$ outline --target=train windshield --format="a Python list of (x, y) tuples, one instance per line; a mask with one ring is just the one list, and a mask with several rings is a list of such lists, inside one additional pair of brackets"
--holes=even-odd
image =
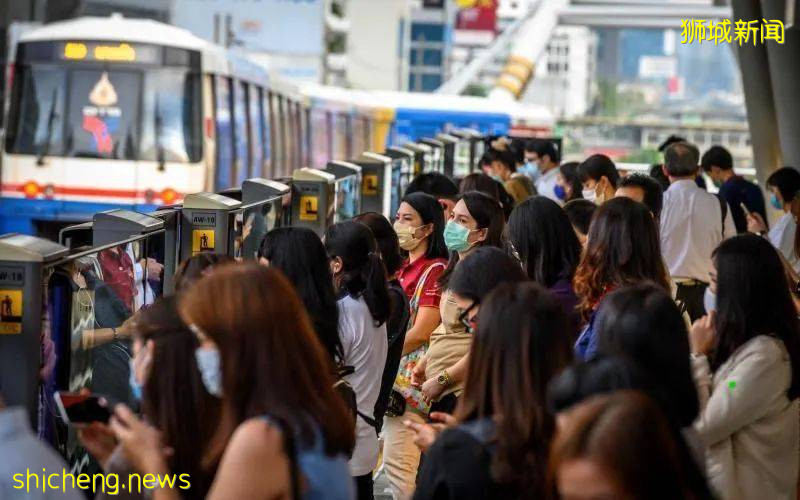
[(179, 162), (198, 162), (202, 155), (200, 76), (188, 67), (65, 61), (39, 60), (35, 57), (27, 61), (23, 57), (15, 79), (6, 149), (9, 153), (45, 156)]

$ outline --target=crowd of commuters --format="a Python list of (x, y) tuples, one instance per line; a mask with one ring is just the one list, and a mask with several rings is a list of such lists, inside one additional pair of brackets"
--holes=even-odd
[[(422, 174), (410, 184), (392, 221), (372, 212), (330, 226), (322, 237), (307, 228), (277, 228), (265, 234), (255, 261), (245, 262), (199, 254), (180, 265), (175, 292), (138, 311), (126, 325), (131, 339), (130, 387), (137, 405), (115, 405), (109, 424), (93, 424), (79, 431), (80, 442), (106, 472), (190, 473), (190, 490), (155, 489), (152, 498), (373, 498), (375, 474), (384, 477), (395, 499), (545, 498), (582, 499), (797, 499), (800, 464), (800, 325), (797, 321), (800, 173), (788, 167), (775, 171), (765, 183), (771, 207), (784, 214), (770, 230), (764, 195), (758, 186), (735, 174), (730, 153), (716, 146), (701, 155), (694, 146), (676, 137), (664, 147), (664, 163), (647, 174), (625, 174), (605, 155), (593, 155), (579, 163), (560, 163), (561, 153), (551, 141), (529, 141), (516, 156), (509, 142), (497, 141), (481, 160), (485, 172), (467, 175), (459, 185), (439, 174)], [(20, 427), (18, 414), (0, 410), (0, 425)], [(720, 190), (714, 195), (697, 183), (705, 173)], [(57, 459), (32, 447), (45, 464)], [(122, 251), (107, 258), (126, 259)]]

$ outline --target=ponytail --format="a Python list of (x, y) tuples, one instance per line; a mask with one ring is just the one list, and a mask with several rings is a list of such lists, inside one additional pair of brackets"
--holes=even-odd
[(375, 252), (371, 252), (368, 256), (368, 260), (361, 270), (364, 287), (362, 295), (375, 322), (376, 326), (380, 326), (386, 322), (390, 315), (390, 299), (386, 283), (386, 271), (382, 260), (379, 254)]
[(386, 270), (377, 248), (377, 244), (371, 230), (365, 225), (356, 221), (347, 221), (331, 226), (326, 233), (324, 242), (329, 258), (338, 257), (342, 259), (344, 269), (338, 284), (339, 291), (355, 298), (363, 297), (376, 326), (381, 326), (389, 319), (391, 308), (391, 303), (386, 281)]

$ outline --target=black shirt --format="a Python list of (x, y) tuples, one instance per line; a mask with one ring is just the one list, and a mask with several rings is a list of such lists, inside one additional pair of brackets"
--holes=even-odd
[(752, 212), (760, 214), (763, 220), (767, 221), (764, 197), (759, 187), (740, 176), (733, 176), (724, 183), (719, 190), (719, 195), (728, 203), (737, 232), (741, 234), (747, 232), (747, 223), (746, 216), (740, 205), (742, 203)]
[(491, 441), (494, 425), (490, 420), (468, 422), (442, 432), (425, 455), (414, 496), (414, 500), (436, 499), (440, 500), (451, 499), (455, 500), (516, 498), (519, 496), (498, 484), (492, 478), (490, 469), (494, 447)]

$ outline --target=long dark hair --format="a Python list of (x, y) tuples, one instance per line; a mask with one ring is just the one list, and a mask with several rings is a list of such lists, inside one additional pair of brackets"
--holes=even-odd
[(405, 195), (402, 201), (410, 206), (420, 215), (423, 225), (432, 224), (433, 228), (432, 232), (427, 238), (428, 245), (425, 257), (428, 259), (443, 258), (448, 258), (448, 251), (444, 241), (443, 235), (445, 222), (442, 207), (436, 198), (421, 191)]
[(649, 210), (642, 204), (625, 197), (617, 197), (606, 202), (599, 207), (593, 218), (589, 229), (587, 247), (578, 266), (573, 280), (574, 290), (581, 300), (580, 309), (585, 319), (594, 310), (602, 297), (612, 289), (645, 281), (650, 281), (662, 287), (665, 291), (670, 289), (667, 272), (662, 258), (658, 233), (654, 220)]
[(567, 202), (578, 199), (582, 199), (582, 183), (578, 172), (579, 162), (567, 162), (559, 165), (559, 172), (571, 189), (571, 193), (569, 197), (563, 201)]
[(338, 311), (335, 293), (326, 251), (320, 239), (312, 230), (305, 228), (286, 227), (273, 229), (267, 233), (259, 248), (258, 256), (268, 260), (270, 265), (280, 270), (294, 286), (309, 314), (318, 338), (334, 362), (341, 360), (343, 356), (343, 350), (338, 331)]
[(766, 240), (754, 235), (741, 235), (723, 241), (713, 254), (717, 271), (717, 304), (715, 344), (710, 357), (711, 370), (717, 370), (739, 347), (758, 335), (769, 335), (782, 341), (789, 355), (792, 372), (792, 379), (787, 395), (791, 401), (800, 395), (800, 341), (797, 314), (791, 299), (781, 260), (773, 246)]
[(478, 312), (478, 324), (472, 344), (465, 389), (456, 412), (456, 418), (461, 421), (499, 417), (495, 436), (497, 448), (492, 460), (491, 473), (494, 480), (514, 491), (513, 498), (545, 498), (545, 474), (548, 449), (555, 430), (554, 417), (546, 410), (546, 390), (549, 380), (568, 365), (572, 358), (568, 319), (562, 308), (553, 296), (539, 285), (528, 283), (503, 283), (489, 294)]
[(519, 204), (512, 212), (508, 224), (508, 236), (519, 256), (530, 279), (548, 288), (552, 287), (558, 280), (571, 280), (580, 259), (581, 246), (565, 212), (557, 203), (543, 196), (535, 196)]
[(373, 235), (369, 228), (362, 223), (351, 220), (335, 224), (329, 227), (325, 234), (324, 243), (329, 258), (340, 257), (343, 264), (341, 275), (338, 284), (339, 291), (355, 298), (362, 297), (368, 307), (375, 324), (379, 326), (386, 322), (390, 314), (390, 303), (385, 276), (385, 269), (377, 250), (377, 244)]
[[(505, 220), (500, 202), (484, 193), (476, 191), (470, 191), (462, 195), (460, 200), (464, 202), (468, 211), (477, 224), (476, 229), (487, 229), (487, 234), (484, 240), (476, 244), (476, 247), (483, 246), (492, 246), (500, 248), (504, 248), (504, 234)], [(445, 288), (450, 276), (459, 260), (459, 252), (452, 252), (448, 265), (440, 278), (440, 284)]]
[(204, 387), (194, 354), (198, 344), (194, 335), (185, 325), (178, 314), (176, 297), (160, 297), (147, 308), (141, 310), (134, 320), (135, 334), (144, 342), (153, 341), (151, 369), (143, 385), (142, 411), (150, 423), (161, 430), (165, 445), (175, 450), (169, 458), (171, 471), (178, 474), (186, 473), (192, 476), (192, 487), (185, 494), (186, 498), (204, 498), (213, 480), (213, 472), (205, 471), (202, 465), (202, 457), (219, 423), (220, 411), (220, 401), (208, 393)]
[(357, 216), (353, 219), (364, 224), (371, 230), (376, 240), (380, 254), (384, 264), (388, 277), (394, 276), (401, 267), (403, 263), (403, 259), (400, 252), (398, 237), (391, 223), (381, 214), (374, 212), (365, 212)]
[(247, 264), (226, 264), (200, 280), (181, 297), (179, 307), (182, 318), (189, 324), (194, 325), (212, 340), (220, 350), (223, 389), (222, 418), (205, 460), (206, 465), (212, 466), (218, 463), (231, 436), (237, 427), (248, 419), (269, 415), (288, 425), (302, 446), (313, 446), (321, 433), (327, 455), (349, 454), (354, 444), (354, 422), (342, 398), (333, 388), (334, 381), (333, 368), (324, 348), (315, 335), (309, 318), (293, 287), (279, 270), (247, 262)]
[(676, 304), (663, 289), (652, 284), (640, 284), (615, 291), (604, 300), (598, 311), (595, 327), (597, 333), (599, 354), (626, 358), (638, 367), (647, 380), (648, 392), (662, 408), (670, 421), (675, 428), (689, 427), (699, 413), (698, 398), (690, 367), (690, 350), (686, 325)]

